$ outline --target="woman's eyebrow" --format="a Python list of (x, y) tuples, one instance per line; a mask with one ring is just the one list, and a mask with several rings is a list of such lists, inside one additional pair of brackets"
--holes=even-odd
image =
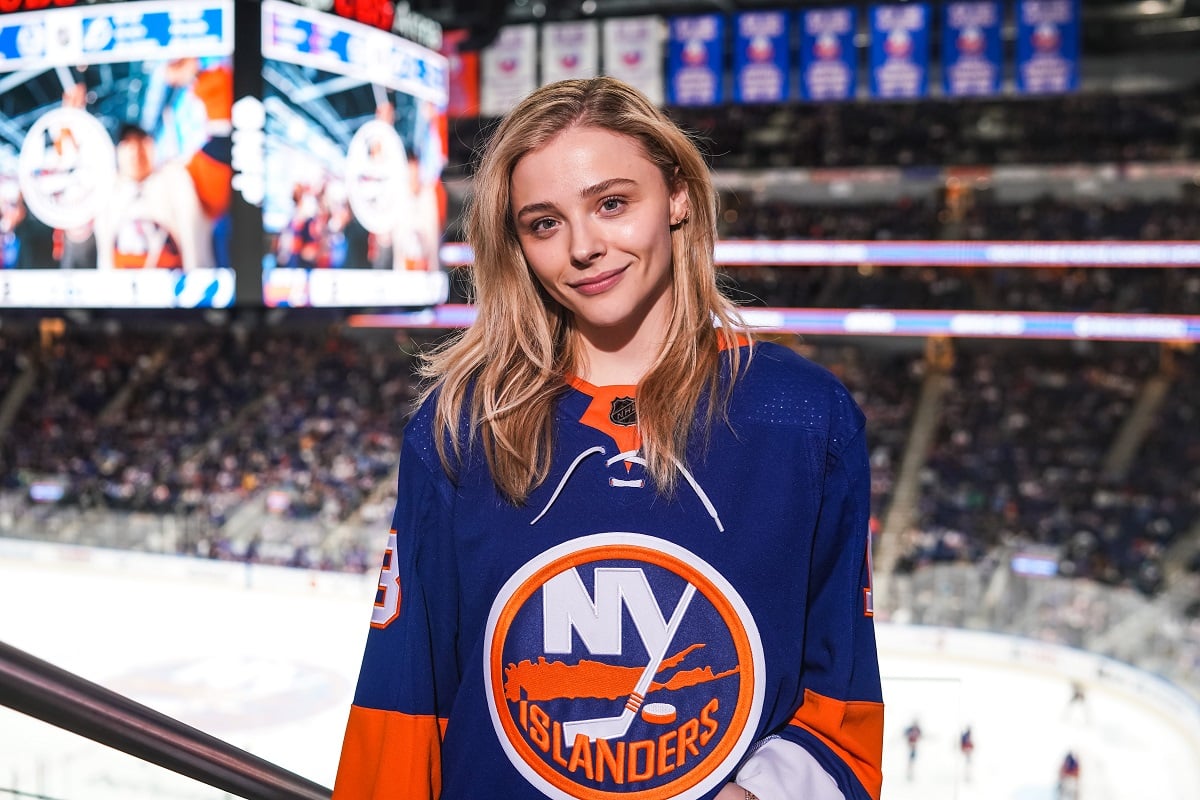
[(541, 213), (555, 210), (555, 205), (548, 201), (540, 201), (542, 202), (531, 203), (524, 206), (514, 215), (516, 219), (531, 213)]
[(636, 181), (632, 179), (619, 177), (614, 177), (588, 187), (580, 191), (580, 197), (584, 199), (607, 193), (618, 186), (636, 185)]
[[(600, 182), (580, 190), (579, 195), (581, 199), (586, 199), (607, 193), (618, 187), (636, 186), (637, 182), (631, 178), (615, 177)], [(556, 210), (555, 204), (548, 201), (540, 201), (525, 205), (515, 214), (515, 218), (520, 218), (531, 213), (542, 213)]]

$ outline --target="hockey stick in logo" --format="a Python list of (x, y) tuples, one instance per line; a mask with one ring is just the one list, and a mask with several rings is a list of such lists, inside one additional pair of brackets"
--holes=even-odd
[(625, 735), (642, 704), (651, 682), (667, 652), (695, 592), (695, 587), (688, 583), (668, 624), (662, 646), (658, 653), (652, 653), (650, 661), (643, 670), (632, 692), (627, 699), (623, 712), (619, 716), (571, 721), (563, 723), (564, 740), (568, 743), (573, 743), (578, 734), (582, 734), (590, 740), (618, 738)]

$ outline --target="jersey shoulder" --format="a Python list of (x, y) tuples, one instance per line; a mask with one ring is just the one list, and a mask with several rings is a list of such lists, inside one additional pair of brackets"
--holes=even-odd
[(771, 342), (757, 342), (737, 382), (730, 410), (731, 420), (829, 433), (838, 436), (854, 435), (866, 420), (850, 392), (832, 372), (784, 346)]
[[(448, 434), (437, 418), (437, 405), (441, 390), (435, 388), (424, 399), (412, 414), (404, 428), (401, 464), (414, 460), (419, 461), (430, 472), (455, 485), (482, 471), (484, 475), (475, 477), (480, 480), (491, 480), (478, 435), (473, 435), (469, 411), (471, 400), (470, 393), (464, 398), (458, 421), (458, 436), (462, 452), (455, 453)], [(444, 466), (437, 446), (439, 437), (443, 440), (443, 449), (450, 463)]]

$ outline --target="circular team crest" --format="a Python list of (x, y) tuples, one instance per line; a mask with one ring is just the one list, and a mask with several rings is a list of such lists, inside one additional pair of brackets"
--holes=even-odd
[(402, 139), (391, 125), (380, 120), (371, 120), (361, 126), (349, 142), (346, 159), (346, 182), (349, 204), (356, 218), (370, 233), (385, 234), (394, 232), (407, 214), (411, 185), (405, 148)]
[(116, 150), (108, 133), (102, 124), (86, 111), (73, 108), (59, 108), (46, 113), (32, 125), (23, 142), (18, 159), (18, 180), (25, 201), (33, 215), (50, 227), (65, 229), (79, 227), (93, 220), (104, 204), (110, 202), (116, 173)]
[(530, 560), (509, 579), (493, 603), (485, 634), (484, 673), (489, 711), (501, 746), (516, 769), (541, 792), (560, 800), (604, 800), (622, 798), (694, 800), (712, 789), (732, 771), (752, 741), (762, 709), (765, 669), (761, 640), (747, 606), (726, 579), (703, 560), (672, 542), (637, 533), (600, 533), (566, 542)]

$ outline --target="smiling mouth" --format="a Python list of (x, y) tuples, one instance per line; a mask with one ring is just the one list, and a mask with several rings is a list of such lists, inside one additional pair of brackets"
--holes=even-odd
[(579, 280), (568, 284), (572, 288), (585, 295), (592, 295), (602, 293), (616, 284), (628, 267), (621, 267)]

